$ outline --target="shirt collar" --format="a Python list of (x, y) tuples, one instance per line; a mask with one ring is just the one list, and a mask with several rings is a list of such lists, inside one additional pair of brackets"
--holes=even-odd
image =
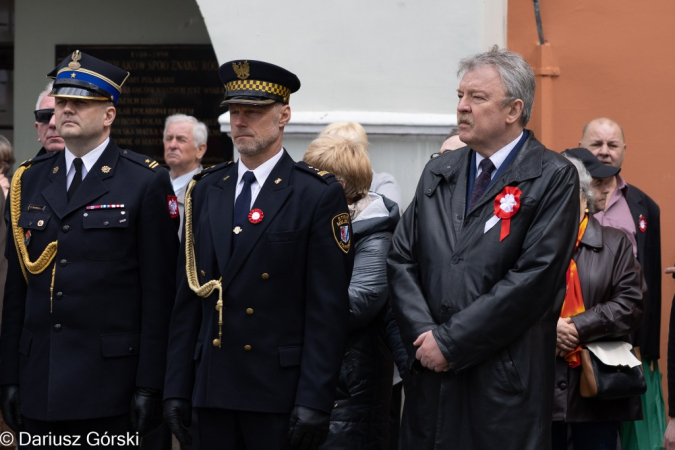
[[(97, 161), (107, 146), (110, 140), (109, 136), (104, 142), (97, 147), (92, 150), (85, 155), (81, 157), (84, 167), (86, 171), (83, 175), (89, 172), (93, 166)], [(65, 151), (66, 173), (69, 173), (72, 166), (73, 161), (76, 157), (66, 146)]]
[(172, 178), (171, 181), (174, 193), (178, 192), (185, 187), (185, 186), (192, 178), (197, 172), (202, 170), (204, 168), (200, 165), (193, 170), (189, 172), (179, 176), (176, 179)]
[[(518, 143), (523, 135), (522, 131), (517, 138), (495, 153), (489, 157), (495, 167), (493, 174), (497, 172), (508, 156)], [(480, 155), (476, 152), (476, 170), (478, 172), (480, 163), (485, 158)]]
[[(283, 155), (284, 151), (283, 146), (277, 153), (277, 154), (256, 168), (252, 170), (256, 178), (256, 182), (262, 187), (267, 178), (270, 174), (274, 167)], [(238, 175), (237, 184), (242, 183), (242, 178), (245, 172), (251, 170), (246, 167), (243, 162), (239, 158), (238, 171)]]

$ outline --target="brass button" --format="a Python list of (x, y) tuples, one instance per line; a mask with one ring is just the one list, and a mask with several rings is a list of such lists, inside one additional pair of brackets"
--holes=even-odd
[(42, 227), (44, 224), (44, 219), (43, 221), (42, 219), (38, 221), (37, 225), (40, 227)]
[(63, 232), (68, 232), (70, 228), (69, 225), (64, 225), (62, 228)]
[(251, 351), (252, 347), (249, 345), (245, 345), (244, 348), (245, 351)]
[(269, 279), (269, 274), (267, 273), (263, 273), (262, 275), (262, 279), (265, 280)]
[(252, 315), (254, 312), (255, 311), (251, 308), (247, 308), (246, 311), (246, 312), (248, 315)]

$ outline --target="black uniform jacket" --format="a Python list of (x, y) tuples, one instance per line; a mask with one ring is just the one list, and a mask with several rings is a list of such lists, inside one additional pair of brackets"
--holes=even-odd
[(237, 180), (237, 164), (226, 163), (203, 171), (194, 177), (198, 180), (192, 192), (194, 243), (199, 284), (222, 278), (224, 305), (222, 347), (218, 348), (212, 343), (218, 335), (217, 291), (206, 298), (199, 297), (190, 289), (185, 274), (185, 225), (178, 271), (179, 276), (176, 306), (172, 314), (165, 398), (191, 399), (195, 407), (279, 413), (289, 413), (295, 404), (330, 412), (332, 406), (346, 338), (349, 306), (348, 289), (353, 263), (353, 249), (343, 250), (338, 243), (347, 237), (350, 244), (351, 227), (338, 228), (336, 220), (347, 213), (346, 197), (341, 186), (332, 175), (293, 161), (285, 152), (263, 185), (253, 205), (264, 213), (261, 222), (246, 222), (233, 251), (232, 247), (233, 213)]
[[(638, 329), (635, 345), (640, 347), (642, 356), (651, 359), (660, 359), (660, 344), (662, 289), (660, 216), (660, 208), (649, 196), (633, 185), (629, 185), (626, 199), (630, 212), (635, 224), (637, 245), (638, 249), (637, 256), (643, 271), (645, 280), (647, 284), (647, 292), (645, 298), (645, 314), (642, 326)], [(642, 232), (639, 224), (641, 219), (645, 219), (646, 227)]]
[[(470, 155), (468, 147), (441, 155), (428, 163), (422, 175), (413, 201), (403, 216), (394, 235), (388, 261), (391, 302), (411, 361), (415, 361), (413, 342), (421, 333), (431, 330), (452, 371), (442, 374), (426, 370), (414, 371), (406, 378), (406, 403), (402, 427), (401, 448), (429, 449), (433, 448), (541, 450), (549, 449), (556, 326), (564, 295), (565, 278), (578, 230), (579, 206), (578, 176), (574, 167), (561, 156), (544, 148), (531, 133), (511, 163), (465, 216)], [(495, 213), (494, 199), (507, 185), (521, 190), (520, 207), (510, 221), (510, 234), (500, 241), (501, 221), (486, 232), (485, 225)]]
[[(173, 194), (168, 173), (146, 157), (118, 147), (111, 141), (87, 175), (71, 200), (67, 201), (65, 152), (48, 153), (23, 164), (28, 167), (21, 178), (19, 226), (24, 230), (17, 238), (26, 242), (30, 260), (34, 263), (51, 241), (59, 242), (54, 260), (39, 274), (28, 273), (26, 281), (20, 267), (14, 237), (9, 226), (6, 249), (9, 265), (5, 294), (1, 345), (0, 384), (19, 384), (22, 415), (39, 420), (72, 420), (119, 415), (128, 412), (134, 387), (163, 388), (168, 324), (175, 293), (175, 266), (178, 247), (177, 220), (170, 217), (166, 197)], [(86, 209), (101, 205), (118, 205), (113, 208)], [(16, 192), (10, 191), (10, 204)]]

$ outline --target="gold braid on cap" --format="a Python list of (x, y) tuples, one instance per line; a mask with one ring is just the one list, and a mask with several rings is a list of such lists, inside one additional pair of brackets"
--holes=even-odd
[(28, 251), (25, 242), (24, 229), (18, 225), (21, 208), (21, 178), (24, 171), (32, 166), (19, 166), (13, 177), (11, 185), (11, 207), (10, 209), (12, 230), (21, 268), (26, 282), (28, 282), (26, 270), (34, 275), (42, 273), (53, 260), (57, 252), (57, 241), (52, 241), (34, 263), (30, 261)]
[(192, 201), (191, 194), (197, 180), (191, 180), (186, 191), (185, 200), (185, 230), (186, 234), (185, 241), (186, 267), (186, 276), (191, 290), (200, 297), (205, 298), (209, 297), (214, 291), (218, 290), (218, 300), (216, 305), (216, 309), (219, 313), (218, 327), (219, 326), (218, 338), (213, 340), (213, 345), (220, 348), (222, 343), (223, 307), (223, 300), (222, 277), (218, 280), (211, 280), (203, 285), (199, 284), (195, 257), (192, 214)]

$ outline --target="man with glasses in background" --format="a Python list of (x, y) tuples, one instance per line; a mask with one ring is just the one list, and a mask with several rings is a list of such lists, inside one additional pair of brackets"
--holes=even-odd
[(48, 95), (51, 91), (53, 87), (53, 83), (49, 83), (44, 91), (40, 93), (36, 104), (35, 117), (35, 126), (38, 136), (38, 142), (42, 142), (42, 147), (36, 156), (39, 156), (47, 152), (63, 151), (66, 144), (56, 129), (54, 115), (55, 102), (54, 98)]

